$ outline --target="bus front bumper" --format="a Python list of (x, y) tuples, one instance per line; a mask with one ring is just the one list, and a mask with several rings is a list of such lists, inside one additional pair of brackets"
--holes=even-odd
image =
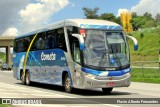
[(85, 77), (84, 86), (85, 89), (94, 88), (102, 88), (117, 87), (128, 87), (130, 85), (131, 81), (130, 82), (131, 75), (132, 74), (128, 73), (121, 76), (109, 77), (96, 77), (89, 75), (91, 76), (86, 75)]

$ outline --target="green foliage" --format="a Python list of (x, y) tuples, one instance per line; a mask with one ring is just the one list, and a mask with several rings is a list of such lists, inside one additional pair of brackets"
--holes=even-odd
[(98, 7), (94, 8), (95, 9), (90, 9), (86, 7), (85, 6), (82, 10), (84, 11), (84, 15), (85, 15), (87, 19), (96, 19), (100, 16), (97, 15), (97, 13), (99, 9)]
[(5, 105), (7, 104), (3, 105), (5, 104), (0, 104), (0, 107), (13, 107), (10, 105)]
[(142, 32), (140, 35), (141, 40), (144, 36), (144, 34)]
[(160, 13), (158, 13), (155, 17), (156, 26), (160, 25)]
[(131, 23), (134, 31), (138, 30), (139, 29), (146, 28), (155, 27), (159, 25), (160, 23), (160, 14), (157, 14), (155, 18), (153, 18), (151, 14), (147, 12), (142, 16), (138, 16), (135, 12), (133, 13), (132, 14), (132, 18)]
[(160, 83), (160, 70), (158, 69), (148, 69), (142, 68), (144, 69), (140, 68), (133, 68), (131, 73), (132, 75), (131, 80), (136, 82), (140, 82), (155, 83)]
[(99, 19), (106, 20), (118, 23), (119, 24), (121, 24), (121, 20), (120, 17), (113, 16), (115, 15), (112, 13), (103, 13), (100, 15), (97, 14), (99, 9), (100, 8), (96, 8), (98, 7), (92, 9), (85, 7), (81, 10), (83, 10), (84, 14), (87, 19)]
[[(145, 15), (141, 16), (138, 16), (136, 12), (133, 12), (132, 15), (131, 23), (132, 25), (133, 31), (136, 31), (140, 29), (155, 27), (160, 25), (160, 15), (159, 13), (153, 18), (152, 14), (151, 14), (147, 12), (143, 14)], [(100, 8), (96, 7), (92, 9), (85, 7), (81, 10), (83, 10), (84, 14), (87, 19), (99, 19), (106, 20), (118, 23), (118, 24), (122, 25), (121, 22), (121, 21), (120, 17), (116, 17), (113, 13), (103, 13), (99, 15), (98, 14), (99, 9)], [(129, 25), (126, 25), (126, 29), (128, 26)]]
[(135, 31), (142, 28), (145, 23), (144, 17), (142, 16), (138, 16), (132, 19), (131, 20), (132, 26), (134, 31)]
[(132, 18), (136, 18), (137, 17), (137, 13), (136, 12), (132, 12)]
[(160, 27), (157, 27), (153, 28), (149, 28), (143, 29), (139, 31), (135, 31), (129, 34), (130, 36), (130, 34), (135, 37), (138, 41), (139, 48), (138, 51), (134, 51), (133, 46), (133, 42), (130, 40), (128, 40), (130, 46), (131, 60), (132, 61), (158, 61), (158, 55), (159, 57), (158, 53), (160, 48)]
[(5, 53), (1, 52), (0, 53), (0, 61), (4, 62), (6, 58), (5, 57)]
[(102, 13), (99, 17), (99, 19), (106, 20), (115, 21), (116, 18), (113, 13), (104, 13), (103, 15)]
[(146, 13), (145, 12), (143, 16), (149, 20), (153, 19), (152, 16), (152, 14), (151, 14), (147, 12)]

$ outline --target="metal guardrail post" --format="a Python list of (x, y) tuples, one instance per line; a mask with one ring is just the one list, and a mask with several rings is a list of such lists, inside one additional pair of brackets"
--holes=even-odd
[(143, 68), (144, 64), (142, 62), (142, 72), (144, 78), (144, 73)]
[(159, 71), (160, 69), (160, 48), (159, 50)]

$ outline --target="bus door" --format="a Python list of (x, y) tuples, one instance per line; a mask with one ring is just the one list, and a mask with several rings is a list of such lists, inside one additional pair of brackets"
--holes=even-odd
[(83, 83), (82, 85), (82, 81), (81, 77), (82, 79), (81, 65), (82, 59), (81, 58), (81, 54), (79, 41), (76, 37), (72, 37), (71, 48), (71, 50), (72, 58), (74, 62), (72, 63), (74, 63), (73, 66), (74, 70), (73, 75), (73, 81), (77, 88), (78, 87), (82, 87)]

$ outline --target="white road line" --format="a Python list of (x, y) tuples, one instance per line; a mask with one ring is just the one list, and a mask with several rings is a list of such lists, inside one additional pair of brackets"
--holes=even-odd
[[(27, 87), (29, 90), (36, 91), (44, 93), (46, 93), (45, 96), (47, 94), (61, 96), (62, 97), (71, 98), (75, 98), (77, 97), (72, 97), (64, 95), (52, 93), (51, 92), (47, 92), (39, 90), (31, 89), (28, 87), (18, 86), (5, 83), (0, 83), (1, 86), (1, 84), (4, 85), (8, 85), (9, 87), (12, 86), (13, 88), (17, 87), (15, 88), (20, 88), (26, 90)], [(121, 106), (110, 104), (102, 104), (99, 102), (98, 102), (87, 100), (88, 101), (92, 103), (95, 103), (100, 104), (105, 106), (116, 107), (121, 107)], [(26, 95), (28, 95), (27, 93)], [(12, 88), (12, 90), (13, 90), (13, 89)], [(31, 94), (30, 93), (30, 95), (31, 95)]]

